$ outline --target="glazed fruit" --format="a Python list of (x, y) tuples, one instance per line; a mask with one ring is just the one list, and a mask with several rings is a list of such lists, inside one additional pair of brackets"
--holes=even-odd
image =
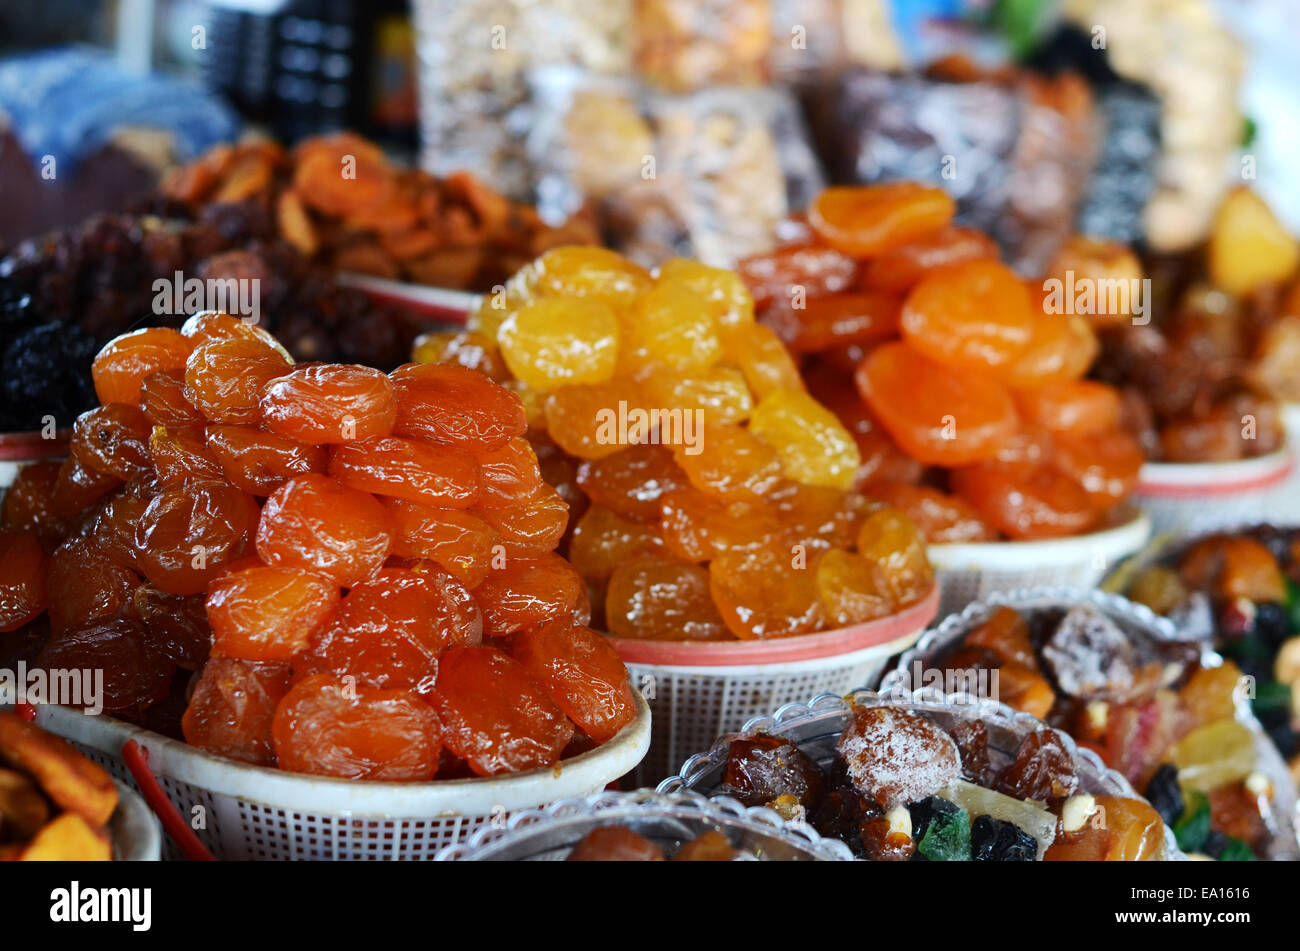
[[(1187, 644), (1161, 639), (1126, 619), (1116, 620), (1094, 605), (1080, 604), (1065, 610), (1049, 606), (1018, 611), (1002, 606), (946, 647), (936, 663), (967, 676), (985, 669), (996, 673), (997, 699), (1060, 727), (1132, 782), (1160, 812), (1122, 800), (1105, 803), (1105, 822), (1088, 822), (1054, 844), (1046, 857), (1055, 860), (1143, 859), (1159, 853), (1163, 836), (1160, 817), (1177, 833), (1183, 825), (1200, 831), (1179, 836), (1180, 847), (1195, 852), (1206, 852), (1206, 834), (1230, 836), (1245, 856), (1267, 856), (1274, 845), (1260, 812), (1276, 809), (1271, 790), (1261, 795), (1247, 791), (1247, 783), (1260, 790), (1255, 737), (1237, 718), (1238, 703), (1245, 703), (1243, 672), (1232, 662), (1212, 667), (1201, 666), (1199, 651)], [(1040, 730), (1025, 739), (1013, 760), (997, 774), (995, 788), (1013, 797), (1041, 802), (1061, 813), (1065, 801), (1080, 791), (1068, 752), (1054, 733)], [(1213, 819), (1206, 796), (1216, 797), (1222, 808)], [(1249, 800), (1251, 809), (1227, 808), (1227, 802)], [(1203, 805), (1204, 816), (1193, 817)]]
[[(590, 624), (591, 600), (581, 577), (553, 549), (568, 527), (569, 503), (541, 477), (538, 453), (524, 436), (522, 402), (509, 390), (466, 367), (409, 366), (389, 376), (363, 367), (317, 364), (296, 368), (269, 334), (226, 315), (207, 313), (190, 320), (171, 341), (191, 357), (178, 362), (167, 348), (134, 338), (106, 349), (105, 386), (138, 386), (139, 406), (116, 402), (87, 413), (78, 422), (70, 461), (25, 469), (0, 512), (0, 631), (20, 630), (22, 650), (43, 664), (107, 669), (105, 708), (216, 754), (263, 766), (356, 780), (423, 781), (435, 778), (441, 762), (450, 777), (548, 767), (612, 739), (635, 719), (637, 701), (621, 660)], [(566, 472), (568, 497), (577, 499), (576, 465)], [(555, 445), (539, 444), (554, 463)]]
[[(1081, 238), (1070, 241), (1044, 277), (1024, 279), (998, 260), (996, 242), (972, 229), (952, 226), (950, 198), (937, 187), (905, 183), (829, 189), (811, 205), (809, 227), (792, 223), (793, 243), (741, 263), (740, 271), (756, 297), (758, 326), (770, 326), (800, 357), (808, 393), (839, 417), (858, 447), (860, 462), (852, 488), (904, 507), (925, 524), (929, 542), (942, 543), (1035, 539), (1084, 533), (1131, 516), (1125, 507), (1150, 446), (1122, 430), (1131, 415), (1117, 388), (1084, 378), (1099, 356), (1101, 323), (1073, 312), (1049, 292), (1049, 281), (1079, 274), (1094, 282), (1142, 278), (1136, 256), (1121, 245)], [(1036, 465), (994, 481), (961, 475), (968, 467), (997, 462)], [(1240, 434), (1225, 423), (1214, 430), (1214, 440), (1239, 453)], [(846, 376), (855, 386), (859, 399), (845, 393)], [(976, 481), (981, 487), (963, 493), (957, 485)], [(1265, 419), (1268, 442), (1275, 428)]]
[(874, 349), (856, 372), (858, 390), (893, 438), (909, 453), (928, 464), (956, 466), (990, 458), (1016, 432), (1020, 421), (1009, 393), (997, 381), (979, 374), (955, 374), (902, 343), (894, 341)]
[(832, 247), (855, 257), (870, 257), (939, 230), (949, 223), (955, 211), (954, 201), (943, 190), (913, 183), (901, 182), (863, 187), (827, 188), (809, 208), (809, 224)]
[(341, 778), (383, 781), (414, 781), (431, 779), (437, 770), (441, 732), (438, 716), (426, 701), (411, 691), (360, 687), (352, 688), (328, 674), (317, 674), (297, 682), (278, 703), (271, 728), (278, 766), (286, 770)]
[(452, 752), (466, 760), (474, 773), (484, 776), (534, 769), (556, 762), (573, 734), (573, 725), (541, 686), (521, 664), (498, 651), (484, 647), (454, 647), (442, 654), (434, 705), (443, 723), (443, 741)]
[[(669, 261), (653, 276), (609, 251), (558, 247), (518, 273), (498, 300), (472, 314), (470, 331), (500, 351), (526, 404), (527, 438), (554, 488), (531, 486), (517, 477), (528, 450), (516, 435), (499, 457), (478, 451), (480, 497), (470, 506), (511, 558), (529, 560), (563, 543), (581, 575), (576, 604), (566, 578), (547, 611), (591, 610), (619, 637), (659, 640), (750, 639), (813, 633), (845, 623), (881, 618), (925, 599), (933, 581), (917, 531), (882, 535), (869, 555), (856, 550), (870, 503), (857, 489), (868, 466), (873, 474), (887, 467), (876, 445), (868, 461), (851, 423), (806, 390), (784, 338), (797, 348), (868, 343), (896, 333), (898, 297), (873, 291), (847, 292), (854, 265), (836, 250), (815, 261), (796, 256), (752, 265), (771, 309), (780, 297), (790, 311), (757, 325), (753, 298), (738, 274), (687, 261)], [(451, 347), (427, 346), (416, 355), (435, 363), (397, 371), (400, 436), (405, 378), (436, 380), (466, 372)], [(916, 226), (901, 192), (884, 203), (895, 210), (886, 240), (907, 240)], [(489, 635), (512, 632), (511, 612), (482, 602)], [(408, 520), (394, 551), (416, 553), (421, 527)], [(842, 295), (811, 294), (804, 307), (783, 291), (805, 291), (809, 283)], [(494, 595), (511, 568), (483, 582)], [(929, 208), (934, 196), (919, 193), (913, 197)], [(871, 229), (858, 211), (852, 227)], [(412, 411), (411, 425), (431, 414)]]

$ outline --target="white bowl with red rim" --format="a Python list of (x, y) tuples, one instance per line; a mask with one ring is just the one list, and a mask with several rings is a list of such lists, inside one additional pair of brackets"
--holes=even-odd
[(448, 323), (464, 325), (470, 312), (477, 308), (480, 295), (475, 293), (416, 284), (349, 272), (342, 272), (337, 275), (338, 282), (361, 292), (374, 302), (417, 313), (426, 318)]
[(48, 459), (58, 459), (67, 456), (71, 429), (61, 429), (48, 438), (40, 431), (0, 434), (0, 490), (12, 484), (19, 470), (27, 463)]
[(1141, 468), (1137, 497), (1150, 516), (1155, 532), (1190, 535), (1226, 525), (1268, 521), (1287, 523), (1300, 519), (1300, 496), (1290, 484), (1296, 463), (1289, 446), (1267, 455), (1229, 462), (1195, 463), (1148, 462)]
[(921, 600), (885, 618), (831, 631), (764, 640), (707, 641), (654, 641), (612, 636), (608, 637), (650, 705), (653, 716), (650, 749), (631, 777), (634, 786), (650, 786), (672, 773), (689, 754), (708, 747), (719, 734), (737, 731), (749, 718), (818, 693), (843, 693), (875, 682), (891, 658), (911, 646), (937, 614), (940, 596), (938, 583)]
[[(650, 711), (638, 693), (636, 718), (602, 745), (548, 767), (497, 776), (410, 782), (358, 781), (290, 772), (233, 761), (107, 715), (87, 715), (79, 710), (44, 704), (34, 706), (36, 724), (72, 743), (124, 785), (148, 798), (154, 793), (165, 801), (152, 806), (170, 833), (163, 850), (167, 858), (181, 858), (185, 847), (174, 828), (180, 822), (199, 847), (221, 860), (320, 860), (431, 859), (437, 852), (485, 826), (505, 823), (514, 812), (601, 790), (630, 771), (644, 754), (651, 736)], [(203, 816), (203, 826), (188, 830), (197, 815)]]
[(1045, 586), (1092, 588), (1118, 563), (1137, 552), (1146, 544), (1152, 534), (1152, 524), (1144, 510), (1132, 509), (1114, 524), (1092, 532), (1075, 536), (1034, 540), (937, 544), (927, 545), (927, 554), (936, 571), (942, 591), (941, 616), (957, 613), (970, 603), (983, 600), (995, 594)]

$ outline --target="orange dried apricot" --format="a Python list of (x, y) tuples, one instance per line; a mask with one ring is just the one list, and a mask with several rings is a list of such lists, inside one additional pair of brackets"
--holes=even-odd
[(311, 445), (350, 443), (371, 438), (388, 436), (393, 430), (397, 412), (393, 383), (381, 372), (368, 367), (330, 364), (301, 367), (283, 375), (269, 384), (261, 396), (261, 411), (265, 427), (277, 435)]
[(411, 499), (444, 508), (470, 508), (479, 498), (478, 465), (468, 453), (446, 446), (431, 446), (417, 441), (390, 436), (380, 436), (334, 445), (330, 450), (329, 474), (344, 486), (378, 495)]
[(605, 610), (608, 625), (612, 634), (630, 638), (675, 641), (712, 641), (733, 639), (713, 602), (709, 586), (709, 573), (702, 567), (652, 555), (644, 555), (618, 564), (609, 580)]
[(949, 224), (957, 208), (954, 201), (944, 190), (911, 182), (892, 182), (877, 185), (831, 187), (822, 191), (809, 207), (808, 220), (815, 232), (830, 246), (855, 257), (870, 257), (938, 231)]
[(101, 404), (118, 403), (134, 404), (140, 400), (142, 382), (153, 372), (184, 369), (193, 344), (177, 331), (169, 328), (153, 327), (129, 332), (114, 338), (99, 351), (92, 364), (91, 373), (96, 394)]
[(989, 370), (1007, 366), (1024, 353), (1031, 342), (1035, 316), (1028, 293), (1020, 280), (1009, 268), (997, 262), (980, 260), (950, 267), (928, 275), (907, 296), (900, 318), (900, 326), (904, 339), (921, 354), (947, 366), (975, 370)]
[(267, 564), (293, 566), (326, 575), (346, 588), (367, 577), (380, 567), (388, 555), (391, 539), (387, 514), (383, 506), (369, 494), (345, 487), (322, 475), (307, 474), (295, 477), (274, 492), (263, 507), (256, 537), (257, 553)]
[(228, 572), (215, 580), (209, 588), (206, 605), (213, 633), (213, 646), (217, 653), (250, 661), (289, 661), (296, 652), (305, 648), (314, 632), (331, 614), (340, 601), (339, 586), (327, 577), (294, 567), (255, 564)]
[(966, 464), (995, 456), (999, 446), (1015, 433), (1020, 423), (1010, 394), (994, 380), (974, 372), (955, 372), (917, 353), (904, 343), (888, 343), (875, 348), (859, 368), (855, 378), (859, 391), (891, 436), (904, 450), (923, 463), (953, 466)]
[(440, 721), (434, 709), (415, 692), (350, 686), (329, 674), (317, 674), (297, 682), (279, 702), (273, 719), (272, 734), (279, 768), (289, 771), (357, 780), (392, 781), (428, 781), (436, 773), (441, 745)]
[(485, 776), (536, 769), (554, 764), (572, 737), (574, 727), (557, 704), (547, 694), (544, 688), (521, 664), (493, 648), (479, 647), (450, 648), (442, 655), (433, 703), (443, 724), (443, 739), (448, 749), (465, 760), (476, 775)]
[(186, 742), (207, 752), (259, 766), (274, 766), (276, 761), (272, 732), (272, 723), (277, 706), (289, 688), (289, 666), (285, 663), (262, 663), (230, 657), (213, 656), (204, 667), (182, 718), (182, 728)]

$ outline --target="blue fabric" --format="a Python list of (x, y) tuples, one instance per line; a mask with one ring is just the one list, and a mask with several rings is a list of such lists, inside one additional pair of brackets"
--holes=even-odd
[(133, 76), (120, 70), (111, 54), (94, 49), (70, 48), (36, 52), (0, 60), (0, 109), (8, 115), (14, 135), (36, 163), (46, 154), (54, 156), (61, 169), (74, 169), (78, 162), (110, 141), (117, 130), (131, 125), (172, 132), (178, 157), (186, 162), (215, 144), (236, 138), (240, 122), (235, 112), (222, 101), (183, 80), (161, 75)]

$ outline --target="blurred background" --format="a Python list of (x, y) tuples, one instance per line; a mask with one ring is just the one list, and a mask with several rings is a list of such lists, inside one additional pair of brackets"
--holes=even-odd
[[(151, 189), (166, 168), (254, 128), (288, 144), (324, 130), (352, 129), (439, 175), (468, 168), (511, 197), (530, 201), (552, 223), (595, 201), (617, 244), (652, 258), (666, 245), (724, 263), (751, 250), (756, 235), (807, 200), (824, 181), (942, 176), (974, 224), (992, 229), (1026, 266), (1049, 255), (1056, 234), (1077, 223), (1125, 240), (1145, 238), (1161, 249), (1188, 246), (1202, 234), (1219, 195), (1249, 157), (1254, 184), (1292, 229), (1300, 229), (1300, 177), (1280, 175), (1300, 147), (1294, 104), (1300, 96), (1300, 4), (1287, 0), (698, 0), (376, 0), (363, 4), (326, 0), (0, 0), (0, 242), (9, 243), (128, 204)], [(669, 198), (677, 181), (703, 196), (690, 209)], [(651, 154), (662, 188), (646, 188), (644, 159)], [(1068, 69), (1086, 77), (1084, 90), (1057, 80)], [(784, 192), (759, 187), (778, 175)]]

